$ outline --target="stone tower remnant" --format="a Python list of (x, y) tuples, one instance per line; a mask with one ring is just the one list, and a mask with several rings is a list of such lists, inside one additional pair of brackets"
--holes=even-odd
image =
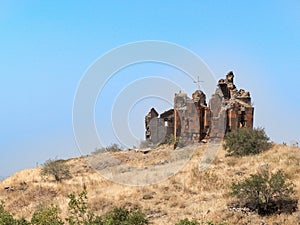
[(250, 93), (242, 89), (238, 90), (234, 84), (234, 75), (232, 71), (227, 74), (225, 79), (219, 79), (216, 90), (209, 102), (208, 106), (206, 102), (206, 95), (201, 90), (197, 90), (192, 94), (192, 98), (189, 98), (186, 93), (176, 93), (174, 99), (174, 109), (171, 109), (159, 115), (153, 107), (145, 117), (146, 135), (146, 140), (147, 140), (154, 144), (163, 143), (170, 138), (174, 138), (176, 142), (180, 141), (186, 144), (201, 142), (214, 141), (218, 142), (221, 141), (226, 133), (242, 127), (249, 128), (253, 128), (253, 123), (254, 109), (251, 104), (251, 100)]

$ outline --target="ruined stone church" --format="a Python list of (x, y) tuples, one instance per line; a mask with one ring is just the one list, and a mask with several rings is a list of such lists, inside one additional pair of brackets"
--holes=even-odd
[(154, 144), (163, 143), (171, 138), (175, 139), (175, 143), (181, 142), (187, 144), (211, 141), (216, 142), (221, 141), (226, 133), (242, 127), (247, 128), (253, 128), (254, 107), (252, 107), (250, 93), (242, 89), (238, 90), (234, 84), (234, 75), (231, 70), (226, 76), (226, 78), (218, 81), (217, 87), (215, 92), (211, 97), (208, 105), (206, 101), (206, 96), (201, 90), (197, 90), (192, 94), (192, 98), (189, 98), (186, 93), (179, 92), (175, 94), (174, 101), (174, 108), (159, 114), (153, 107), (145, 117), (145, 121), (146, 133), (145, 131), (146, 140)]

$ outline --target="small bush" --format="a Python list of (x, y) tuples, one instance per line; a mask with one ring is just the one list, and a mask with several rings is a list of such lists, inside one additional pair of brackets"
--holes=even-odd
[(127, 223), (125, 224), (132, 225), (145, 225), (149, 224), (149, 222), (144, 213), (143, 213), (139, 210), (134, 210), (136, 211), (131, 211), (127, 220)]
[(59, 216), (59, 210), (57, 206), (54, 206), (52, 205), (48, 207), (43, 207), (41, 206), (36, 210), (32, 216), (31, 220), (31, 224), (34, 225), (45, 225), (43, 224), (52, 225), (62, 225), (64, 224), (60, 217)]
[(103, 221), (103, 225), (145, 225), (149, 224), (149, 223), (148, 219), (146, 219), (144, 214), (140, 211), (138, 210), (134, 211), (130, 211), (124, 208), (116, 207), (109, 213), (104, 216)]
[(80, 224), (89, 225), (95, 225), (93, 224), (103, 225), (101, 217), (95, 215), (88, 209), (87, 202), (88, 199), (87, 194), (86, 186), (84, 184), (83, 189), (83, 191), (76, 196), (74, 193), (68, 195), (69, 200), (68, 207), (69, 215), (66, 219), (67, 222), (71, 225), (82, 225)]
[(186, 218), (181, 220), (177, 223), (175, 224), (177, 225), (199, 225), (199, 223), (195, 220), (190, 221), (190, 220)]
[(94, 224), (101, 225), (146, 225), (149, 223), (145, 216), (141, 211), (137, 210), (133, 211), (129, 211), (124, 208), (115, 208), (109, 213), (102, 216), (97, 216), (88, 209), (87, 204), (87, 193), (85, 185), (84, 190), (76, 196), (75, 193), (68, 195), (69, 199), (69, 215), (65, 220), (71, 225), (82, 225), (80, 224), (89, 225), (96, 225)]
[(41, 175), (43, 176), (48, 175), (54, 176), (55, 180), (59, 182), (63, 180), (61, 179), (67, 179), (71, 177), (70, 173), (69, 168), (66, 164), (64, 160), (52, 160), (50, 159), (45, 162), (41, 171)]
[(271, 143), (269, 142), (269, 138), (265, 133), (264, 129), (260, 128), (252, 129), (242, 128), (237, 129), (237, 130), (230, 132), (225, 135), (223, 147), (227, 151), (229, 156), (233, 155), (234, 156), (241, 156), (257, 154), (270, 148), (271, 147)]
[(16, 225), (29, 225), (32, 224), (23, 218), (18, 219), (20, 220), (16, 220)]
[(96, 154), (104, 152), (117, 152), (122, 150), (121, 146), (120, 146), (117, 144), (112, 144), (106, 147), (103, 147), (99, 148), (92, 152), (92, 154)]
[(239, 182), (233, 182), (231, 188), (231, 194), (237, 198), (241, 207), (246, 207), (251, 210), (256, 211), (261, 215), (266, 215), (283, 212), (288, 213), (294, 212), (297, 208), (298, 200), (294, 198), (294, 184), (287, 181), (286, 176), (282, 170), (279, 170), (275, 173), (269, 173), (269, 170), (262, 173), (252, 174), (247, 178), (243, 181)]
[(5, 207), (3, 202), (1, 202), (0, 205), (0, 224), (3, 225), (11, 225), (16, 224), (16, 222), (12, 215), (5, 210), (4, 207)]
[(124, 223), (127, 219), (129, 215), (129, 211), (123, 208), (114, 208), (112, 212), (108, 213), (104, 218), (104, 224), (107, 225), (119, 225), (124, 224)]
[(23, 218), (19, 219), (14, 219), (13, 215), (6, 211), (4, 208), (5, 207), (4, 202), (1, 201), (0, 204), (0, 225), (30, 225), (30, 223)]
[(72, 225), (148, 225), (149, 222), (145, 215), (139, 210), (130, 211), (125, 208), (115, 208), (110, 212), (102, 216), (98, 216), (90, 211), (87, 205), (87, 192), (85, 185), (82, 192), (77, 195), (73, 193), (68, 195), (69, 199), (68, 207), (68, 216), (64, 220), (59, 216), (60, 211), (58, 206), (52, 205), (48, 207), (39, 206), (33, 214), (30, 223), (23, 218), (17, 220), (13, 218), (13, 215), (4, 210), (4, 202), (0, 202), (0, 225), (61, 225), (65, 224)]
[(107, 150), (105, 151), (111, 152), (115, 152), (122, 151), (122, 148), (117, 144), (112, 144), (110, 145), (105, 148)]

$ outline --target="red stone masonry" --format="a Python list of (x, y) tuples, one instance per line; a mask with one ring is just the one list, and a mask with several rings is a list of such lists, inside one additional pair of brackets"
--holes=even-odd
[[(208, 106), (206, 102), (206, 96), (201, 90), (197, 90), (193, 93), (192, 98), (189, 98), (186, 93), (176, 93), (174, 99), (174, 108), (163, 113), (162, 113), (158, 119), (158, 113), (152, 108), (148, 115), (145, 117), (146, 135), (146, 139), (156, 144), (161, 140), (165, 140), (173, 135), (177, 143), (180, 141), (185, 144), (200, 142), (214, 141), (218, 142), (221, 141), (226, 133), (242, 127), (249, 128), (253, 128), (254, 109), (251, 104), (251, 100), (250, 93), (245, 91), (242, 89), (238, 90), (233, 82), (234, 76), (233, 72), (229, 72), (224, 79), (220, 79), (215, 92), (212, 96)], [(154, 123), (150, 126), (152, 118), (155, 118), (161, 121), (160, 123)], [(151, 137), (151, 133), (156, 134), (155, 138)], [(165, 132), (160, 132), (161, 128), (165, 130)], [(164, 135), (167, 137), (159, 137)]]

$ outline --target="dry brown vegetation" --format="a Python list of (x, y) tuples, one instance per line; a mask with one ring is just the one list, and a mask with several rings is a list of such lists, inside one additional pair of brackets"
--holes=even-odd
[[(199, 171), (198, 166), (206, 145), (200, 145), (185, 167), (175, 175), (162, 182), (147, 186), (125, 186), (105, 179), (97, 172), (91, 168), (84, 158), (69, 159), (65, 162), (70, 165), (72, 179), (56, 182), (53, 177), (40, 177), (40, 168), (28, 169), (18, 172), (0, 183), (0, 200), (5, 201), (6, 209), (19, 217), (30, 218), (37, 206), (43, 204), (56, 204), (61, 208), (63, 216), (67, 213), (68, 194), (73, 192), (78, 193), (82, 191), (83, 184), (87, 185), (89, 207), (96, 213), (103, 214), (109, 211), (115, 206), (125, 206), (132, 209), (140, 207), (153, 224), (174, 224), (181, 219), (188, 218), (203, 221), (225, 222), (229, 224), (259, 224), (263, 222), (267, 224), (278, 224), (293, 225), (300, 224), (300, 211), (290, 214), (275, 215), (267, 217), (261, 217), (254, 213), (229, 210), (228, 205), (233, 200), (229, 193), (232, 180), (240, 180), (252, 173), (256, 173), (261, 166), (267, 164), (271, 172), (282, 168), (289, 178), (296, 186), (297, 195), (300, 200), (300, 148), (281, 145), (276, 145), (271, 149), (258, 155), (238, 158), (232, 157), (225, 157), (225, 151), (221, 149), (213, 162), (207, 170)], [(165, 159), (172, 149), (160, 147), (157, 152), (153, 151), (147, 154), (133, 151), (118, 152), (114, 153), (117, 158), (130, 164), (139, 164), (143, 162), (147, 165)], [(27, 182), (28, 189), (9, 191), (3, 189), (9, 186), (18, 186), (20, 182)]]

